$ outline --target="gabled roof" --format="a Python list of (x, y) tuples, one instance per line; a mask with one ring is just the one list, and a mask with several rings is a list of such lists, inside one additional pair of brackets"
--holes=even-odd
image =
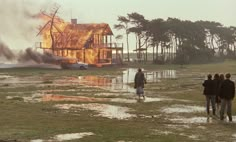
[(101, 23), (99, 24), (77, 24), (76, 23), (75, 28), (79, 30), (79, 32), (92, 32), (93, 34), (108, 35), (113, 35), (112, 31), (109, 25), (105, 23)]
[[(62, 40), (63, 44), (65, 41), (65, 44), (72, 45), (69, 43), (73, 41), (73, 48), (81, 48), (85, 47), (88, 43), (92, 41), (93, 35), (113, 35), (113, 33), (109, 25), (105, 23), (93, 24), (73, 24), (64, 22), (56, 21), (53, 25), (54, 32), (57, 32), (64, 36), (60, 38), (57, 40)], [(50, 28), (51, 23), (49, 21), (48, 23), (44, 25), (45, 26), (41, 28), (41, 31), (37, 34), (41, 34), (42, 35), (46, 33), (49, 34)]]
[(105, 23), (101, 23), (99, 24), (69, 24), (66, 26), (64, 31), (70, 31), (71, 36), (77, 40), (77, 44), (75, 44), (79, 47), (85, 47), (88, 42), (91, 41), (92, 37), (92, 35), (113, 35), (113, 33), (109, 25)]

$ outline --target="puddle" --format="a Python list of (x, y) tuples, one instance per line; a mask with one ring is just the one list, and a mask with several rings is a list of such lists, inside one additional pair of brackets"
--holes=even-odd
[(56, 135), (54, 138), (54, 140), (61, 141), (66, 141), (71, 140), (80, 139), (86, 136), (88, 136), (95, 135), (93, 133), (89, 132), (85, 132), (83, 133), (78, 133), (66, 134)]
[(146, 97), (143, 101), (143, 99), (140, 100), (136, 99), (132, 99), (118, 98), (113, 98), (112, 97), (111, 102), (126, 103), (130, 103), (145, 102), (157, 102), (162, 101), (167, 99), (156, 98), (152, 98)]
[[(116, 77), (108, 76), (79, 76), (78, 79), (79, 80), (78, 82), (84, 85), (96, 87), (100, 87), (107, 90), (115, 92), (126, 92), (135, 93), (135, 89), (127, 84), (132, 83), (134, 83), (134, 78), (137, 71), (138, 70), (134, 68), (130, 68), (123, 71), (123, 74)], [(159, 70), (161, 71), (152, 72), (144, 71), (144, 74), (147, 80), (147, 82), (158, 82), (162, 79), (169, 78), (176, 78), (176, 71), (174, 70)]]
[(7, 96), (6, 99), (13, 100), (23, 100), (25, 102), (41, 102), (58, 101), (68, 101), (85, 102), (101, 102), (105, 101), (107, 102), (111, 100), (108, 98), (96, 98), (92, 97), (78, 96), (69, 96), (61, 95), (47, 94), (43, 94), (37, 93), (39, 94), (33, 94), (33, 95), (28, 97), (16, 96)]
[(70, 96), (58, 95), (46, 94), (48, 95), (44, 95), (42, 96), (42, 100), (43, 102), (56, 101), (70, 101), (85, 102), (93, 102), (108, 101), (111, 99), (105, 98), (96, 98), (92, 97), (78, 96)]
[(168, 124), (167, 126), (168, 128), (180, 131), (184, 131), (184, 130), (192, 128), (188, 125), (180, 125)]
[(194, 140), (200, 140), (199, 137), (201, 136), (195, 135), (189, 135), (184, 133), (180, 133), (179, 135), (187, 137)]
[(124, 103), (137, 103), (137, 100), (133, 99), (129, 99), (119, 98), (113, 98), (112, 97), (111, 102)]
[(144, 101), (145, 102), (157, 102), (166, 100), (167, 99), (161, 98), (154, 98), (146, 97)]
[(34, 140), (29, 141), (31, 142), (44, 142), (46, 141), (41, 139), (38, 139)]
[(26, 102), (41, 102), (42, 100), (42, 98), (43, 94), (37, 93), (33, 94), (32, 96), (22, 97), (25, 103)]
[(198, 126), (197, 128), (204, 130), (208, 129), (204, 126)]
[(63, 134), (57, 135), (52, 138), (48, 140), (38, 139), (29, 141), (32, 142), (47, 142), (62, 141), (66, 141), (80, 139), (87, 136), (91, 136), (95, 134), (91, 132), (82, 132), (84, 133), (79, 133)]
[(9, 76), (5, 76), (3, 77), (7, 77), (2, 79), (1, 80), (0, 84), (7, 84), (13, 86), (22, 87), (20, 86), (24, 87), (28, 85), (28, 86), (42, 83), (43, 82), (39, 80), (39, 79), (31, 77), (19, 77)]
[(78, 109), (83, 109), (95, 111), (95, 112), (99, 114), (95, 115), (95, 116), (99, 116), (108, 118), (113, 119), (125, 120), (134, 117), (136, 117), (136, 115), (127, 113), (130, 111), (132, 111), (130, 108), (117, 106), (104, 104), (92, 103), (90, 104), (61, 104), (55, 105), (55, 107), (63, 110)]
[(148, 82), (158, 82), (162, 80), (160, 79), (173, 79), (177, 78), (176, 71), (177, 70), (159, 70), (161, 71), (149, 72), (144, 71), (145, 76)]
[(0, 79), (2, 80), (7, 79), (13, 77), (13, 76), (6, 75), (4, 74), (0, 74)]
[(138, 114), (137, 117), (140, 118), (146, 118), (150, 119), (155, 118), (159, 118), (163, 115), (150, 115)]
[(36, 93), (31, 96), (6, 96), (6, 99), (13, 100), (22, 100), (25, 102), (31, 102), (33, 103), (38, 102), (42, 102), (59, 101), (67, 101), (84, 102), (110, 102), (125, 103), (129, 103), (146, 102), (156, 102), (166, 100), (168, 100), (169, 99), (153, 98), (146, 97), (146, 99), (144, 100), (140, 100), (132, 98), (128, 99), (124, 98), (98, 98), (94, 97), (78, 96), (59, 95), (55, 94), (48, 94), (40, 93)]
[(169, 131), (158, 130), (154, 130), (154, 133), (153, 134), (163, 135), (167, 135), (174, 134), (173, 132)]
[(195, 117), (189, 118), (180, 117), (176, 118), (168, 119), (170, 120), (177, 123), (192, 124), (207, 123), (212, 123), (212, 118), (202, 117)]
[(190, 113), (199, 112), (203, 112), (205, 111), (205, 107), (197, 106), (180, 105), (179, 105), (173, 105), (167, 108), (165, 107), (164, 109), (163, 107), (161, 111), (168, 114), (173, 113)]
[(107, 97), (112, 96), (134, 96), (134, 94), (132, 93), (122, 93), (124, 92), (119, 93), (113, 92), (114, 93), (110, 93), (106, 92), (108, 93), (97, 93), (93, 95), (98, 96), (103, 96)]
[(74, 92), (78, 90), (74, 89), (65, 89), (63, 90), (59, 89), (55, 89), (53, 90), (43, 90), (40, 92), (45, 93), (58, 92)]
[[(3, 78), (3, 79), (0, 83), (1, 84), (10, 84), (14, 86), (20, 86), (33, 85), (37, 84), (38, 86), (42, 86), (42, 87), (51, 85), (52, 86), (56, 86), (77, 85), (82, 85), (99, 88), (118, 93), (135, 93), (135, 89), (127, 84), (134, 83), (134, 78), (137, 71), (137, 69), (133, 68), (129, 68), (125, 70), (124, 70), (122, 75), (118, 75), (117, 77), (111, 76), (88, 76), (70, 77), (66, 77), (62, 79), (56, 79), (52, 81), (44, 80), (43, 78), (29, 77), (17, 77), (0, 74), (0, 79)], [(159, 82), (161, 79), (166, 78), (176, 78), (176, 71), (174, 70), (161, 70), (154, 72), (144, 71), (145, 77), (147, 78), (147, 82)], [(89, 92), (89, 89), (85, 90)], [(56, 91), (60, 91), (62, 90), (58, 90)], [(71, 90), (69, 91), (73, 91), (75, 90)]]

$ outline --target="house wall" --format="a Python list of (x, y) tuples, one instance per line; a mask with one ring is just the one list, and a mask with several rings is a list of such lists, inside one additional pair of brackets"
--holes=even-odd
[(97, 64), (101, 62), (102, 63), (106, 62), (107, 63), (111, 63), (112, 56), (111, 52), (113, 52), (109, 49), (105, 48), (92, 48), (88, 49), (82, 50), (77, 51), (77, 55), (76, 55), (78, 60), (82, 62), (84, 62), (90, 64)]

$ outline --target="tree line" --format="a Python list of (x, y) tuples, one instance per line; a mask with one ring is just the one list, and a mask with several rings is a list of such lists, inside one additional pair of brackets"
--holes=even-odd
[[(231, 26), (227, 27), (218, 22), (210, 21), (202, 21), (202, 20), (193, 22), (188, 20), (182, 20), (175, 18), (169, 18), (165, 20), (160, 18), (148, 20), (142, 15), (138, 13), (131, 13), (124, 16), (118, 16), (118, 24), (113, 25), (115, 29), (124, 31), (126, 39), (127, 55), (128, 61), (130, 61), (129, 36), (130, 34), (134, 34), (136, 38), (136, 48), (137, 58), (142, 60), (147, 61), (147, 50), (151, 48), (152, 50), (152, 57), (154, 63), (182, 63), (180, 64), (189, 63), (202, 63), (225, 59), (228, 58), (232, 58), (236, 59), (236, 27)], [(119, 39), (123, 37), (122, 35), (119, 35), (115, 38)]]

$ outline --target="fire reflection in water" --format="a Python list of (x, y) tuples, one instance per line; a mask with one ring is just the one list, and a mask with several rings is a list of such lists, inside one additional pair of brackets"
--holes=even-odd
[[(135, 89), (131, 86), (130, 86), (127, 84), (134, 83), (134, 78), (137, 71), (138, 70), (134, 68), (130, 68), (122, 72), (124, 74), (116, 77), (98, 76), (79, 76), (78, 78), (80, 83), (86, 85), (90, 86), (99, 87), (115, 92), (127, 92), (134, 93), (135, 91)], [(162, 78), (163, 79), (167, 79), (176, 78), (176, 71), (174, 70), (163, 70), (159, 71), (152, 72), (146, 71), (144, 71), (145, 76), (147, 80), (147, 82), (160, 82)]]
[(43, 95), (42, 97), (42, 101), (46, 102), (51, 101), (72, 101), (85, 102), (106, 101), (110, 100), (106, 98), (96, 98), (92, 97), (76, 96), (72, 96), (58, 95), (46, 94), (48, 95)]

